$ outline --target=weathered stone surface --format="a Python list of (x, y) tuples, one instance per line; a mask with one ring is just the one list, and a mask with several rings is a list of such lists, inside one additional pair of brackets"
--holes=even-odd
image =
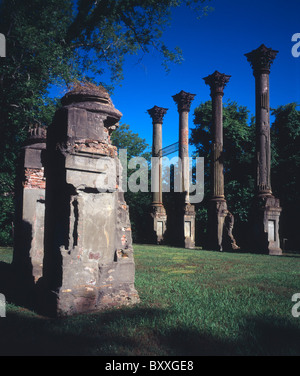
[(209, 248), (216, 250), (221, 251), (225, 248), (232, 250), (239, 249), (237, 245), (232, 232), (234, 223), (233, 216), (228, 210), (224, 192), (223, 139), (223, 109), (222, 98), (224, 94), (224, 88), (229, 81), (231, 76), (216, 71), (212, 74), (204, 78), (205, 83), (210, 86), (212, 101), (212, 127), (211, 134), (212, 138), (211, 151), (211, 197), (209, 205), (208, 219)]
[(30, 133), (21, 153), (18, 164), (18, 174), (16, 186), (16, 200), (14, 242), (14, 248), (13, 265), (16, 269), (21, 282), (29, 286), (34, 285), (43, 274), (44, 240), (45, 200), (46, 179), (44, 169), (46, 146), (46, 131), (42, 127), (30, 128)]
[(119, 191), (121, 170), (115, 146), (111, 145), (110, 134), (115, 128), (122, 114), (115, 109), (107, 93), (85, 90), (81, 92), (68, 93), (62, 100), (64, 106), (57, 112), (52, 125), (49, 129), (47, 142), (48, 154), (47, 166), (46, 225), (45, 273), (43, 287), (55, 293), (55, 312), (59, 315), (67, 315), (102, 309), (111, 306), (137, 303), (139, 298), (134, 286), (135, 265), (133, 255), (132, 241), (128, 207), (125, 203), (123, 193)]
[(209, 203), (208, 220), (208, 225), (209, 245), (211, 249), (219, 251), (223, 251), (223, 238), (225, 219), (228, 213), (227, 205), (226, 200), (218, 199), (215, 200), (211, 199)]
[(165, 234), (167, 230), (167, 216), (165, 208), (161, 205), (152, 205), (150, 216), (151, 216), (152, 220), (153, 232), (149, 231), (150, 235), (153, 234), (152, 239), (153, 242), (157, 244), (163, 244), (165, 240)]
[(257, 175), (257, 195), (272, 195), (271, 180), (271, 159), (270, 136), (270, 115), (269, 92), (269, 81), (270, 67), (274, 60), (278, 52), (261, 45), (259, 48), (245, 55), (253, 68), (253, 72), (255, 77), (256, 93), (256, 136), (257, 140), (256, 145)]
[(182, 188), (183, 194), (177, 196), (178, 199), (175, 205), (179, 206), (177, 216), (173, 220), (174, 232), (177, 232), (177, 236), (171, 236), (174, 238), (178, 238), (178, 245), (182, 246), (185, 248), (195, 248), (195, 210), (194, 206), (190, 204), (189, 189), (189, 145), (189, 122), (188, 118), (191, 104), (194, 99), (195, 95), (182, 90), (177, 94), (173, 96), (173, 99), (177, 105), (179, 116), (179, 156), (182, 166)]
[(256, 196), (253, 205), (251, 215), (251, 220), (254, 231), (254, 236), (251, 236), (251, 243), (253, 247), (261, 252), (273, 255), (279, 255), (283, 253), (280, 248), (279, 233), (279, 222), (281, 210), (279, 200), (274, 197), (272, 193), (271, 182), (271, 151), (270, 128), (270, 103), (269, 95), (270, 89), (269, 80), (270, 68), (278, 52), (269, 48), (262, 44), (259, 48), (245, 55), (253, 68), (253, 73), (255, 77), (256, 115), (256, 160), (257, 164), (256, 185)]
[(237, 245), (237, 244), (235, 239), (233, 235), (234, 222), (234, 218), (233, 214), (228, 211), (228, 212), (225, 218), (223, 230), (223, 239), (225, 244), (225, 248), (233, 250), (237, 250), (241, 248)]
[(280, 205), (280, 201), (273, 196), (262, 196), (258, 197), (254, 197), (249, 217), (251, 226), (249, 243), (253, 249), (255, 249), (258, 253), (262, 253), (272, 255), (282, 255), (282, 250), (280, 246), (279, 228), (280, 222), (280, 216), (282, 209)]
[(156, 106), (148, 110), (148, 112), (152, 119), (153, 125), (152, 162), (152, 201), (150, 213), (151, 223), (150, 222), (148, 231), (149, 235), (149, 241), (158, 244), (162, 244), (164, 241), (164, 236), (167, 229), (167, 215), (163, 205), (162, 192), (162, 157), (161, 153), (162, 147), (162, 130), (163, 118), (167, 112), (167, 109)]
[(189, 203), (186, 203), (184, 207), (183, 223), (184, 227), (184, 247), (187, 249), (193, 249), (195, 246), (195, 219), (196, 215), (195, 211), (195, 207)]

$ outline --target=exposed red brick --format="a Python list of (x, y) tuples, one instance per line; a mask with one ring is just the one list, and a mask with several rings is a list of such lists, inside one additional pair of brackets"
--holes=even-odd
[(89, 259), (99, 260), (98, 259), (100, 258), (100, 254), (99, 253), (95, 253), (91, 252), (89, 254)]
[(46, 179), (44, 175), (44, 169), (32, 169), (29, 168), (25, 169), (25, 177), (24, 186), (25, 188), (36, 189), (45, 189), (46, 187)]

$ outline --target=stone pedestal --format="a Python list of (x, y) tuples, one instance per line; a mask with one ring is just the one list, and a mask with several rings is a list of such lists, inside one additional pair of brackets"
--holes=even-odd
[(147, 110), (152, 119), (153, 125), (152, 161), (152, 172), (151, 176), (152, 180), (151, 188), (153, 196), (151, 207), (151, 226), (153, 230), (149, 232), (151, 237), (150, 242), (157, 244), (163, 244), (165, 235), (167, 228), (167, 218), (166, 211), (163, 205), (162, 192), (162, 132), (163, 116), (167, 113), (167, 109), (156, 106), (152, 107), (154, 108)]
[(29, 137), (25, 145), (22, 150), (19, 162), (17, 178), (16, 197), (16, 211), (14, 238), (14, 244), (13, 265), (16, 269), (18, 275), (23, 282), (34, 285), (43, 276), (44, 238), (45, 202), (45, 192), (46, 180), (44, 172), (46, 145), (46, 129), (39, 127), (31, 128)]
[(255, 79), (256, 93), (256, 158), (257, 164), (256, 187), (256, 193), (252, 211), (252, 225), (254, 229), (253, 247), (259, 251), (264, 253), (275, 254), (283, 254), (280, 248), (279, 233), (279, 220), (281, 210), (279, 200), (272, 195), (271, 180), (271, 151), (270, 128), (270, 95), (269, 80), (270, 68), (278, 52), (269, 48), (262, 44), (259, 48), (245, 55), (252, 66)]
[(165, 208), (161, 205), (155, 206), (153, 205), (151, 208), (151, 213), (150, 213), (152, 221), (153, 231), (154, 236), (150, 239), (153, 243), (158, 244), (163, 244), (165, 239), (165, 235), (167, 228), (167, 216)]
[(212, 74), (204, 78), (205, 83), (210, 86), (212, 101), (212, 127), (211, 134), (212, 138), (211, 151), (211, 198), (209, 203), (208, 216), (208, 225), (209, 247), (214, 250), (222, 251), (225, 245), (232, 250), (239, 249), (234, 238), (232, 233), (233, 227), (233, 215), (228, 211), (227, 204), (224, 193), (223, 152), (223, 107), (222, 100), (224, 93), (224, 88), (229, 81), (231, 76), (225, 75), (216, 71)]
[(254, 231), (254, 240), (253, 244), (255, 245), (257, 251), (263, 253), (267, 253), (270, 255), (282, 255), (282, 250), (280, 246), (279, 231), (279, 224), (280, 214), (282, 210), (279, 200), (271, 196), (263, 196), (265, 197), (255, 198), (254, 203), (252, 209), (252, 224)]
[(215, 200), (211, 199), (209, 202), (208, 213), (208, 230), (209, 244), (209, 248), (214, 250), (221, 251), (223, 250), (223, 234), (225, 219), (228, 213), (226, 200)]
[(188, 249), (193, 249), (195, 246), (195, 219), (196, 215), (195, 211), (195, 207), (189, 203), (185, 203), (183, 213), (184, 238), (184, 247)]
[[(121, 168), (115, 147), (111, 145), (110, 136), (122, 115), (114, 107), (105, 89), (88, 89), (84, 88), (67, 93), (62, 100), (63, 107), (57, 111), (53, 122), (48, 131), (47, 146), (48, 151), (47, 168), (46, 217), (46, 242), (43, 286), (52, 296), (55, 314), (66, 315), (104, 309), (111, 306), (126, 305), (136, 303), (139, 298), (134, 286), (135, 267), (133, 255), (132, 241), (128, 207), (120, 190)], [(52, 298), (47, 296), (49, 303)]]
[[(182, 184), (183, 200), (178, 201), (176, 204), (181, 206), (177, 210), (182, 213), (178, 219), (178, 230), (182, 226), (183, 231), (179, 231), (180, 235), (182, 232), (183, 237), (179, 243), (186, 248), (195, 248), (195, 210), (194, 206), (190, 204), (189, 193), (190, 175), (189, 164), (189, 127), (188, 118), (191, 104), (195, 96), (195, 94), (188, 93), (182, 90), (182, 91), (175, 95), (173, 97), (178, 109), (179, 115), (179, 157), (181, 161), (182, 171), (181, 169), (182, 179)], [(182, 199), (182, 194), (178, 196)]]

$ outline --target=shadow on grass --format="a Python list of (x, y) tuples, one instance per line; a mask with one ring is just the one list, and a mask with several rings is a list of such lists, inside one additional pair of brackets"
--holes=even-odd
[[(207, 333), (180, 327), (169, 329), (163, 328), (163, 319), (169, 312), (161, 309), (134, 307), (76, 316), (62, 319), (50, 319), (34, 315), (20, 308), (15, 311), (9, 312), (6, 319), (0, 319), (0, 355), (29, 356), (38, 356), (42, 355), (55, 356), (86, 356), (90, 355), (105, 356), (206, 356), (265, 355), (269, 356), (300, 355), (300, 329), (290, 322), (273, 318), (262, 319), (250, 317), (244, 320), (237, 338), (231, 339), (221, 339)], [(154, 320), (157, 324), (154, 330), (152, 324)]]
[(13, 299), (13, 295), (12, 291), (14, 291), (17, 287), (15, 277), (16, 277), (14, 272), (13, 269), (12, 265), (4, 262), (0, 262), (0, 293), (4, 294), (6, 298), (7, 299), (11, 300)]
[(23, 279), (18, 278), (18, 274), (14, 269), (13, 265), (4, 262), (0, 262), (0, 293), (5, 294), (6, 301), (25, 307), (29, 309), (33, 309), (34, 305), (34, 292), (33, 287), (29, 284)]
[(241, 329), (238, 338), (225, 340), (216, 338), (206, 333), (198, 333), (188, 330), (176, 329), (169, 332), (161, 339), (165, 346), (169, 348), (171, 354), (177, 356), (272, 356), (300, 356), (300, 345), (299, 340), (300, 332), (300, 328), (274, 318), (265, 319), (251, 318), (250, 317), (245, 320), (245, 324)]
[[(22, 304), (22, 300), (28, 302), (28, 296), (23, 296), (26, 292), (16, 281), (16, 277), (10, 264), (0, 262), (0, 293), (4, 294), (8, 302), (12, 302), (18, 306), (8, 306), (7, 318), (0, 318), (0, 356), (6, 355), (39, 356), (37, 355), (80, 356), (96, 355), (105, 356), (211, 356), (256, 355), (282, 356), (287, 355), (300, 356), (300, 328), (297, 319), (286, 320), (276, 317), (248, 317), (240, 319), (239, 332), (235, 336), (230, 332), (227, 337), (217, 338), (208, 328), (199, 330), (188, 327), (169, 327), (167, 323), (169, 314), (172, 319), (177, 313), (167, 309), (144, 307), (140, 305), (130, 308), (124, 308), (59, 319), (46, 318), (35, 314), (24, 307), (31, 308)], [(12, 300), (12, 291), (17, 292)]]

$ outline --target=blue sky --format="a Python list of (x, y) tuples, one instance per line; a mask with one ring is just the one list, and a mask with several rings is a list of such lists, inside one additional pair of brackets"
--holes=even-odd
[(163, 126), (163, 147), (178, 141), (178, 126), (179, 116), (172, 96), (183, 90), (196, 95), (191, 107), (190, 118), (190, 128), (193, 127), (193, 111), (200, 103), (210, 99), (210, 91), (202, 79), (216, 70), (232, 76), (225, 90), (224, 103), (228, 100), (236, 101), (240, 105), (246, 106), (252, 115), (255, 110), (255, 83), (251, 68), (244, 54), (256, 49), (263, 43), (267, 46), (280, 51), (271, 69), (270, 82), (270, 96), (271, 108), (293, 102), (300, 102), (300, 58), (293, 57), (291, 51), (293, 44), (291, 40), (293, 35), (300, 32), (300, 0), (212, 0), (209, 4), (215, 8), (209, 15), (200, 19), (188, 8), (178, 8), (173, 11), (171, 26), (164, 32), (163, 39), (170, 48), (180, 46), (183, 52), (184, 62), (180, 65), (172, 64), (170, 73), (166, 74), (161, 64), (161, 57), (154, 51), (146, 55), (138, 62), (140, 56), (131, 56), (126, 59), (124, 70), (124, 79), (120, 85), (115, 88), (112, 98), (115, 107), (124, 114), (120, 122), (129, 124), (133, 132), (138, 133), (150, 146), (152, 142), (152, 122), (147, 110), (156, 105), (168, 109)]
[(233, 76), (225, 89), (224, 102), (229, 99), (249, 108), (252, 115), (255, 110), (255, 83), (251, 68), (244, 54), (258, 48), (263, 42), (266, 46), (280, 51), (271, 69), (270, 82), (270, 96), (271, 108), (292, 102), (300, 102), (300, 58), (293, 57), (291, 51), (293, 44), (292, 35), (300, 32), (300, 0), (280, 0), (212, 0), (211, 5), (215, 9), (208, 16), (198, 19), (192, 11), (185, 8), (177, 9), (173, 12), (171, 27), (166, 30), (163, 37), (168, 46), (172, 47), (179, 45), (183, 51), (184, 61), (181, 65), (171, 65), (171, 72), (166, 75), (159, 56), (154, 52), (144, 56), (139, 64), (136, 57), (127, 58), (124, 68), (124, 79), (121, 87), (116, 87), (112, 99), (115, 105), (123, 114), (121, 122), (129, 124), (132, 130), (137, 133), (151, 145), (152, 141), (152, 120), (146, 111), (155, 105), (168, 108), (163, 125), (163, 147), (178, 141), (178, 111), (172, 96), (182, 90), (196, 94), (190, 113), (190, 127), (193, 127), (193, 111), (200, 103), (210, 99), (209, 87), (205, 85), (203, 78), (216, 70)]

